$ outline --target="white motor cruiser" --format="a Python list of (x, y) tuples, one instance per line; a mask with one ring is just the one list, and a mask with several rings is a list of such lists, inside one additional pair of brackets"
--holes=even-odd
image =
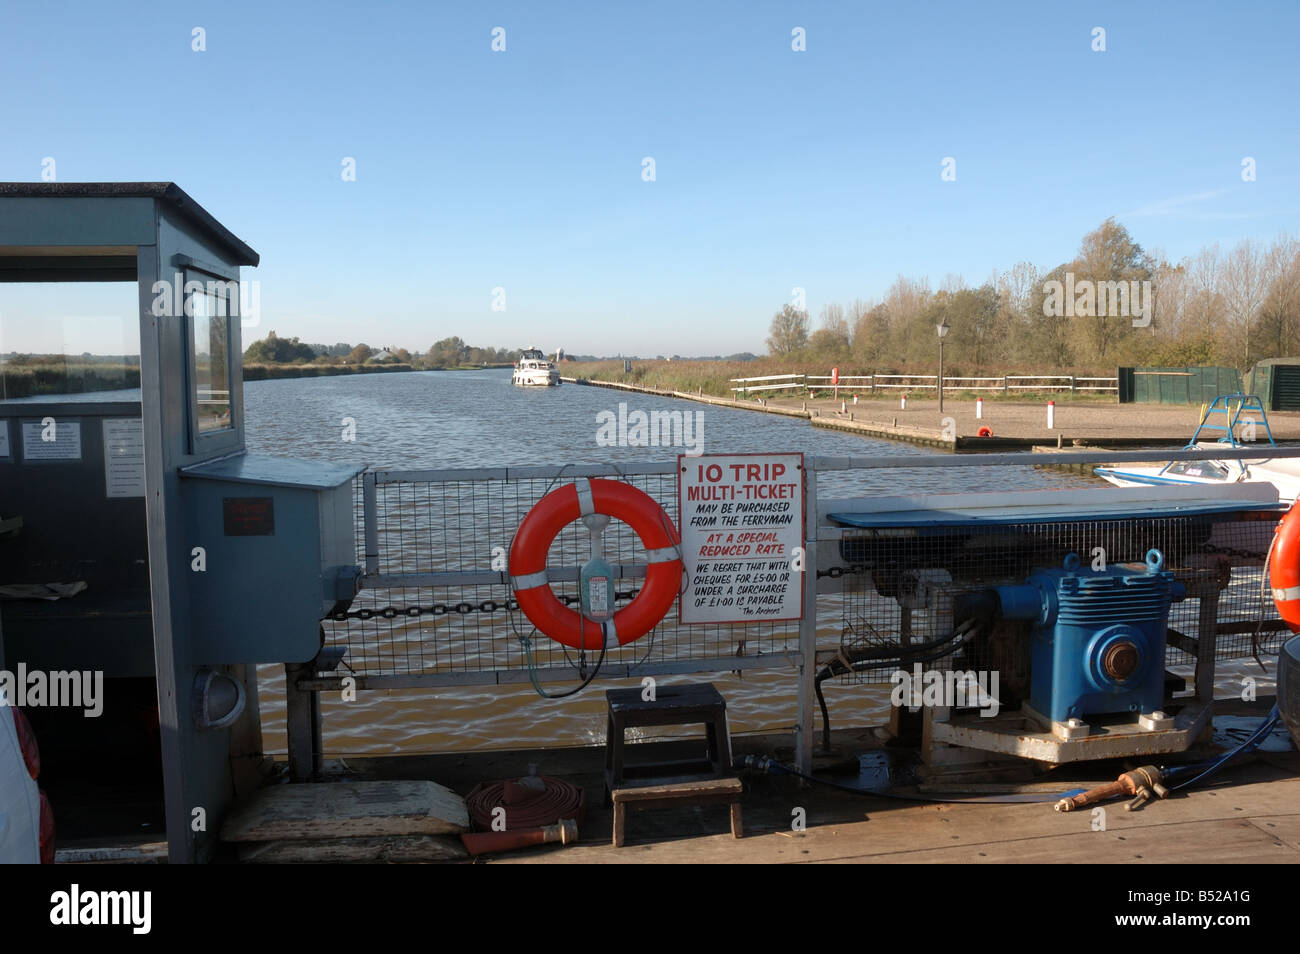
[(560, 373), (539, 349), (530, 348), (523, 351), (519, 359), (515, 364), (511, 384), (524, 387), (541, 386), (556, 386), (560, 384)]

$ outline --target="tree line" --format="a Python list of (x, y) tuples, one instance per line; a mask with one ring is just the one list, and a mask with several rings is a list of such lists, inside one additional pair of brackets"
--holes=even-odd
[(795, 362), (838, 363), (881, 371), (927, 369), (937, 358), (937, 325), (946, 322), (945, 359), (956, 369), (1086, 370), (1111, 373), (1116, 366), (1220, 365), (1244, 370), (1263, 358), (1300, 355), (1300, 241), (1285, 234), (1268, 243), (1247, 238), (1225, 252), (1217, 244), (1175, 263), (1143, 249), (1113, 217), (1085, 236), (1074, 259), (1045, 272), (1026, 260), (993, 275), (977, 288), (952, 275), (935, 291), (927, 278), (898, 277), (881, 300), (865, 299), (822, 307), (817, 328), (812, 330), (807, 312), (787, 303), (771, 320), (767, 342), (769, 354)]
[(244, 351), (245, 364), (362, 364), (373, 362), (404, 364), (423, 369), (451, 368), (469, 366), (512, 364), (518, 358), (519, 350), (471, 346), (454, 336), (437, 341), (425, 352), (411, 352), (404, 348), (393, 346), (374, 348), (364, 343), (353, 345), (342, 341), (331, 345), (302, 342), (298, 337), (280, 338), (272, 329), (265, 338), (253, 342)]

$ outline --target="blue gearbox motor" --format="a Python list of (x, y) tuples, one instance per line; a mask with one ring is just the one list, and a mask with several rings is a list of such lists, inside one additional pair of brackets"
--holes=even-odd
[(1039, 713), (1057, 722), (1091, 714), (1148, 713), (1161, 709), (1164, 693), (1164, 664), (1168, 613), (1171, 602), (1185, 598), (1185, 589), (1163, 565), (1163, 555), (1154, 548), (1147, 553), (1145, 564), (1116, 564), (1098, 570), (1082, 568), (1078, 554), (1068, 554), (1062, 569), (1036, 570), (1023, 584), (996, 587), (1003, 618), (1033, 620), (1030, 705)]

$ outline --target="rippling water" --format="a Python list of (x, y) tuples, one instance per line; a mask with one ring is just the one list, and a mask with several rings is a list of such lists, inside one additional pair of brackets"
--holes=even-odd
[[(244, 386), (249, 451), (403, 469), (672, 460), (681, 448), (598, 446), (596, 415), (625, 402), (630, 410), (676, 410), (699, 415), (704, 453), (796, 451), (816, 455), (886, 457), (927, 456), (941, 452), (812, 427), (804, 420), (600, 388), (566, 385), (545, 390), (511, 387), (508, 370), (406, 373), (250, 382)], [(600, 681), (578, 696), (563, 700), (542, 700), (530, 687), (465, 687), (452, 689), (369, 691), (344, 704), (336, 693), (323, 694), (325, 746), (329, 754), (443, 751), (487, 747), (542, 747), (604, 742), (604, 689), (629, 683)], [(956, 469), (868, 469), (822, 475), (818, 487), (822, 496), (1060, 488), (1096, 485), (1078, 477), (1035, 469), (973, 466)], [(796, 715), (793, 669), (677, 677), (684, 680), (711, 679), (727, 698), (733, 731), (772, 731), (791, 727)], [(888, 715), (887, 687), (827, 686), (835, 726), (882, 724)], [(284, 750), (283, 670), (269, 665), (261, 670), (264, 729), (268, 751)], [(838, 643), (840, 619), (829, 619), (819, 626), (826, 647)], [(355, 441), (343, 440), (348, 423), (355, 422)]]

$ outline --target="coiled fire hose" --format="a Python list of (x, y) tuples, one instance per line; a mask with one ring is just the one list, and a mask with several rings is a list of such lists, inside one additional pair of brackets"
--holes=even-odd
[(477, 832), (461, 834), (462, 842), (471, 855), (511, 850), (532, 845), (553, 842), (568, 844), (578, 841), (578, 826), (585, 817), (585, 790), (555, 777), (530, 775), (519, 779), (479, 783), (466, 798), (467, 811)]
[[(520, 779), (479, 783), (466, 798), (467, 809), (475, 828), (481, 831), (526, 829), (555, 823), (563, 819), (573, 819), (581, 824), (585, 814), (585, 794), (582, 789), (564, 780), (552, 777), (531, 775)], [(504, 829), (499, 822), (494, 828), (494, 820), (504, 818)]]

